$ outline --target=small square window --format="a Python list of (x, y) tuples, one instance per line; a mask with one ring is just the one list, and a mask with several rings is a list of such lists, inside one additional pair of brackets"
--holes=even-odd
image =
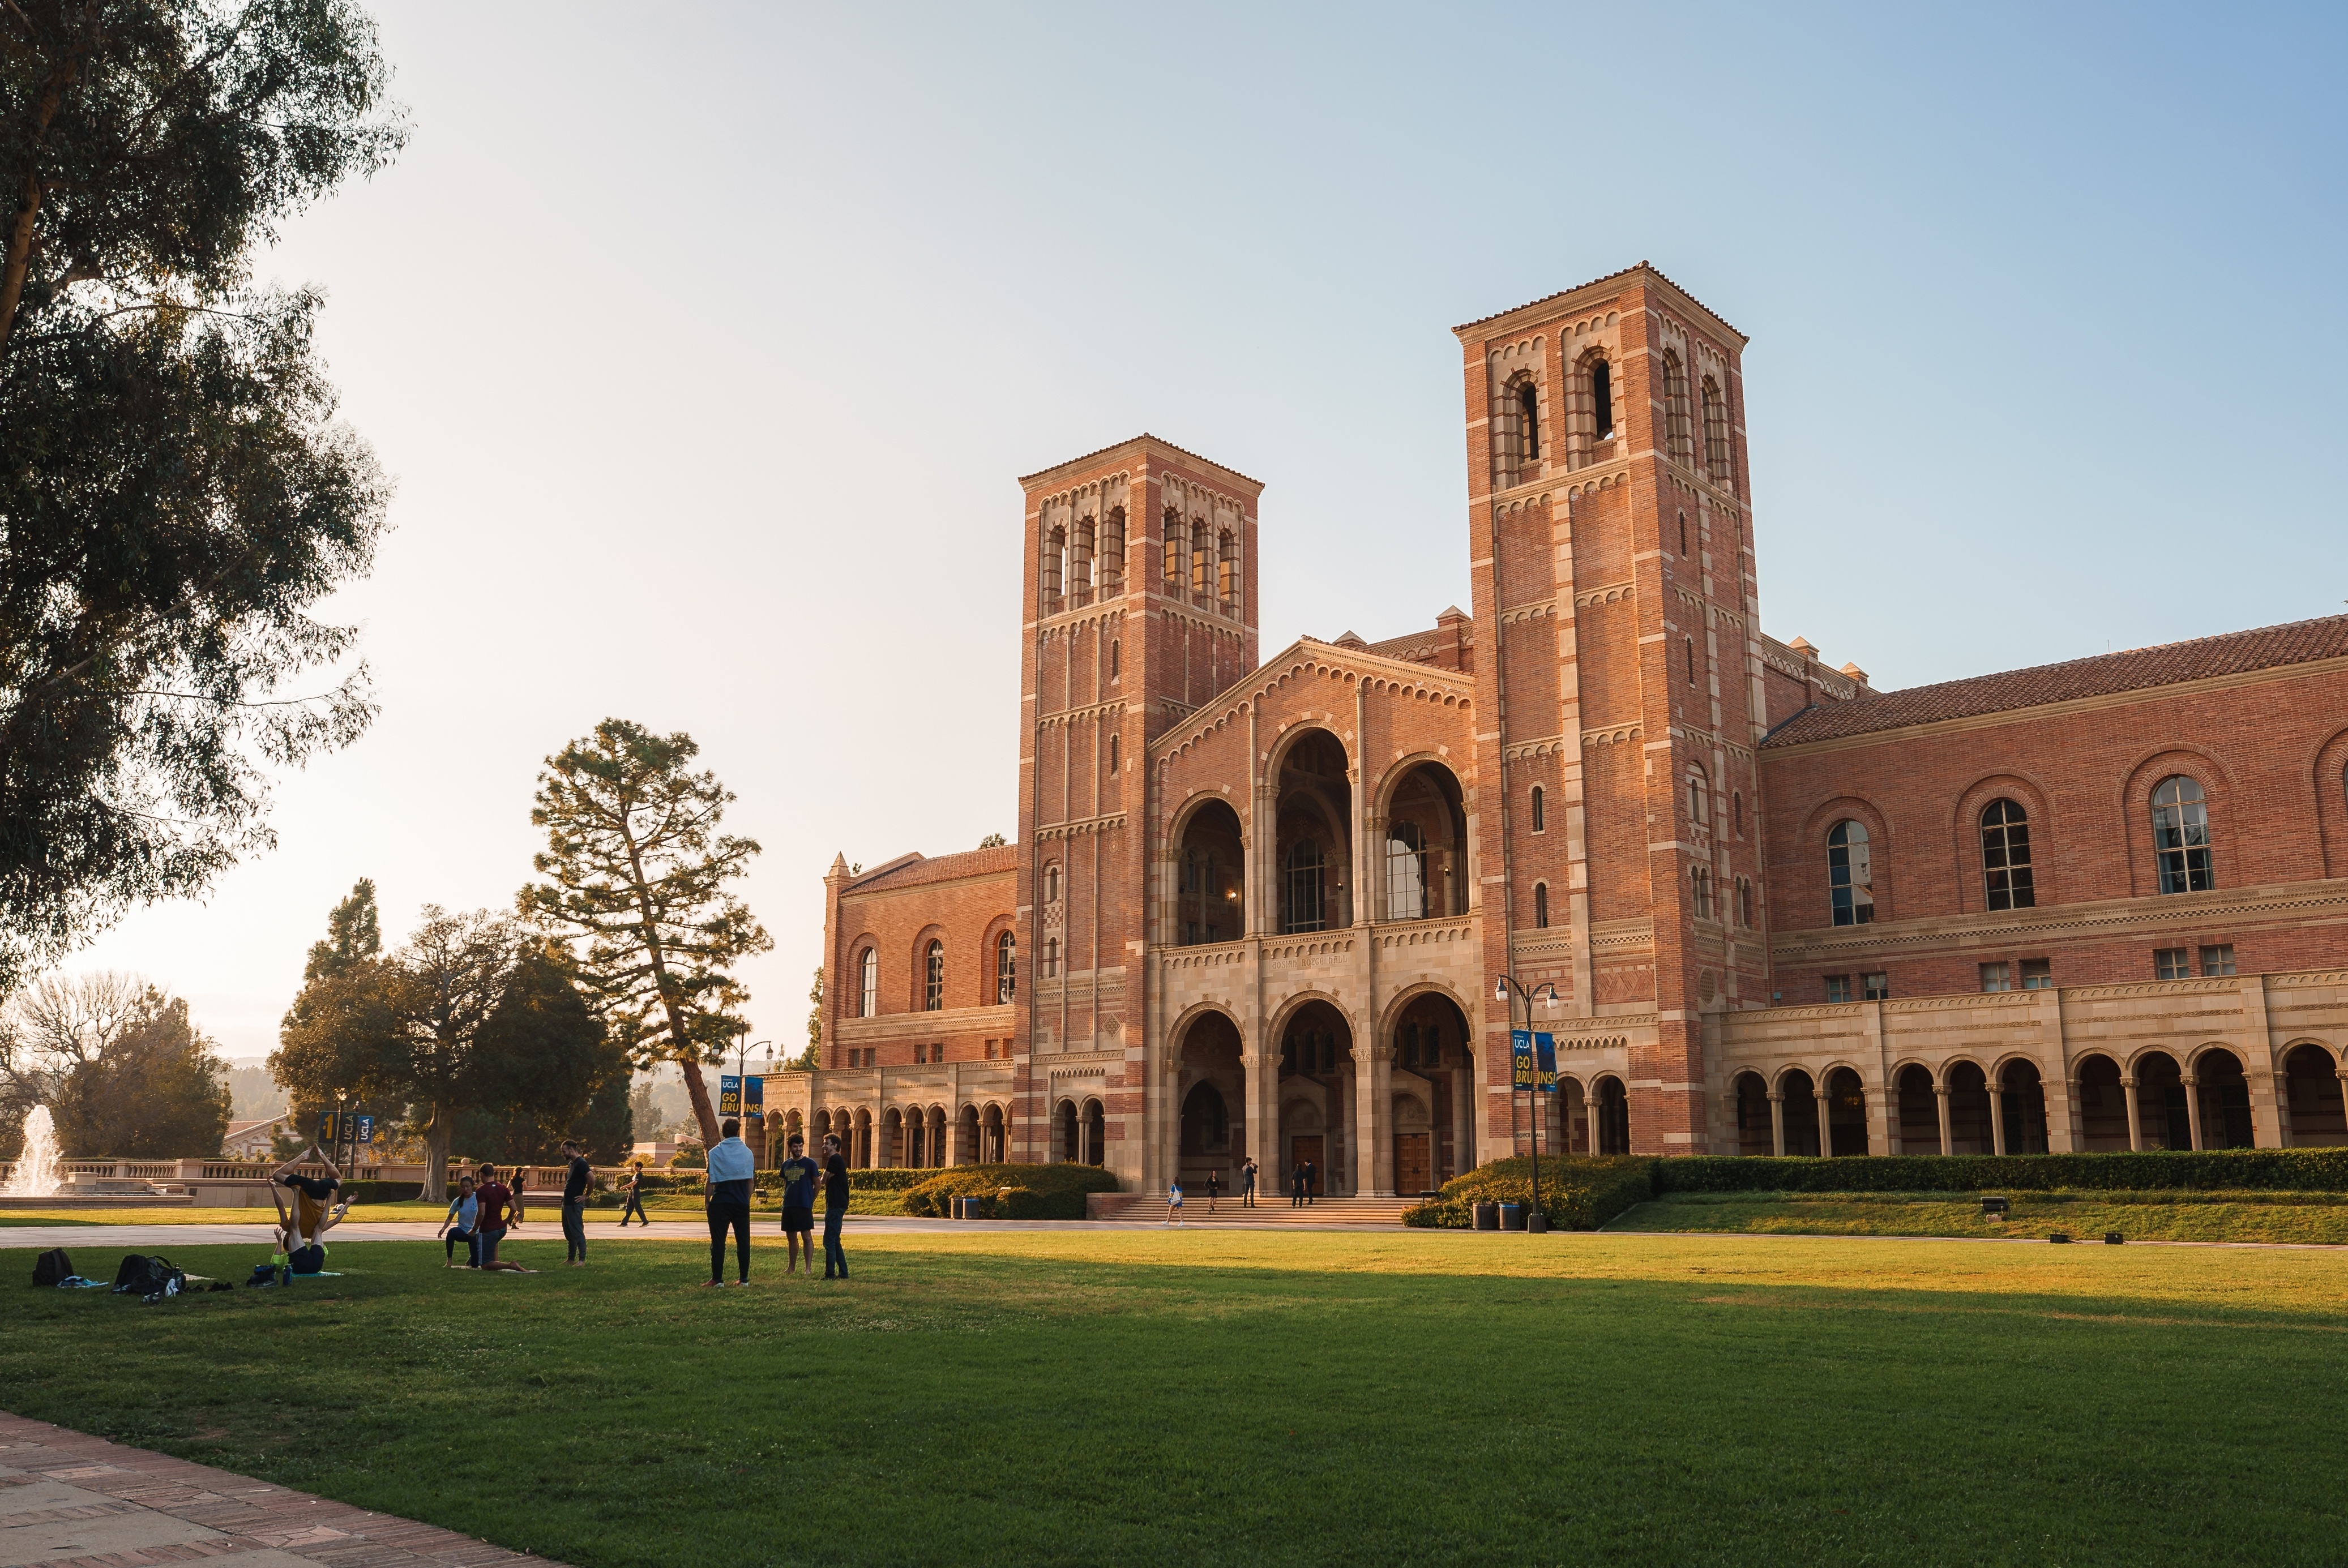
[(1828, 1003), (1845, 1003), (1852, 999), (1851, 978), (1847, 975), (1831, 975), (1825, 977), (1826, 999)]
[(2204, 946), (2199, 950), (2201, 974), (2206, 977), (2230, 977), (2237, 973), (2233, 945), (2230, 944)]
[(1884, 1000), (1890, 998), (1888, 973), (1877, 972), (1861, 976), (1864, 1000)]
[(2188, 951), (2183, 948), (2157, 948), (2154, 956), (2157, 979), (2165, 980), (2189, 978)]
[(2003, 992), (2012, 989), (2009, 965), (2003, 962), (1978, 964), (1980, 988), (1982, 992)]
[(2052, 989), (2051, 960), (2043, 958), (2023, 960), (2021, 964), (2020, 981), (2021, 989)]

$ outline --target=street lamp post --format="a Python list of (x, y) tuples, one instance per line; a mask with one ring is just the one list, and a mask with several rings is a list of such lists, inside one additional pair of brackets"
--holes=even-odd
[[(1552, 984), (1546, 982), (1530, 990), (1514, 977), (1504, 972), (1496, 977), (1494, 999), (1510, 1006), (1512, 1078), (1514, 1051), (1512, 997), (1523, 999), (1528, 1034), (1530, 1038), (1533, 1003), (1544, 997), (1553, 1005), (1560, 999)], [(1535, 1081), (1528, 1087), (1530, 1097), (1532, 1208), (1527, 1218), (1528, 1232), (1546, 1232), (1546, 1215), (1540, 1205), (1539, 1162), (1540, 1126), (1538, 1066), (1536, 1057)], [(1512, 1085), (1512, 1109), (1514, 1102), (1514, 1090)]]

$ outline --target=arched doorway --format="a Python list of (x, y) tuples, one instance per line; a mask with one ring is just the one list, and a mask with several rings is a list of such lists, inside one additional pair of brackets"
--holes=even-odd
[(1601, 1154), (1627, 1154), (1631, 1153), (1629, 1112), (1625, 1087), (1619, 1078), (1607, 1074), (1598, 1079), (1598, 1153)]
[(1055, 1140), (1053, 1156), (1054, 1163), (1075, 1163), (1078, 1158), (1080, 1130), (1077, 1109), (1074, 1100), (1063, 1099), (1055, 1106), (1054, 1120)]
[(2000, 1110), (2007, 1153), (2045, 1153), (2049, 1149), (2045, 1105), (2042, 1078), (2035, 1063), (2026, 1060), (2007, 1061), (1999, 1070)]
[(1785, 1153), (1790, 1156), (1816, 1157), (1820, 1154), (1818, 1108), (1814, 1081), (1807, 1071), (1798, 1068), (1787, 1071), (1779, 1079), (1778, 1086), (1781, 1097), (1781, 1113), (1785, 1134)]
[(1227, 1191), (1235, 1190), (1235, 1176), (1246, 1148), (1246, 1083), (1241, 1039), (1234, 1022), (1223, 1013), (1211, 1011), (1197, 1015), (1183, 1031), (1179, 1044), (1176, 1134), (1177, 1169), (1186, 1188), (1203, 1188), (1211, 1173)]
[(2115, 1152), (2133, 1148), (2127, 1115), (2127, 1098), (2120, 1065), (2113, 1058), (2099, 1053), (2081, 1058), (2075, 1065), (2082, 1149), (2087, 1152)]
[(2196, 1083), (2194, 1090), (2199, 1113), (2200, 1148), (2250, 1148), (2255, 1146), (2255, 1133), (2248, 1084), (2240, 1059), (2228, 1050), (2215, 1047), (2203, 1050), (2194, 1059)]
[(1384, 920), (1403, 921), (1448, 917), (1465, 912), (1468, 896), (1468, 874), (1464, 856), (1466, 835), (1461, 789), (1452, 771), (1439, 763), (1425, 762), (1409, 768), (1388, 794), (1379, 852), (1377, 907)]
[(1277, 878), (1277, 927), (1283, 933), (1319, 931), (1352, 924), (1349, 826), (1352, 798), (1348, 759), (1336, 736), (1313, 727), (1283, 750), (1278, 774), (1274, 871)]
[(1756, 1071), (1739, 1072), (1733, 1084), (1733, 1097), (1736, 1151), (1741, 1155), (1761, 1156), (1773, 1154), (1775, 1147), (1774, 1129), (1768, 1103), (1766, 1081)]
[(1395, 1096), (1416, 1095), (1425, 1101), (1426, 1119), (1407, 1130), (1395, 1123), (1393, 1157), (1396, 1193), (1418, 1190), (1404, 1187), (1405, 1172), (1425, 1170), (1428, 1191), (1476, 1166), (1477, 1146), (1475, 1071), (1467, 1019), (1461, 1009), (1445, 993), (1428, 990), (1410, 999), (1394, 1016), (1390, 1043), (1394, 1050), (1392, 1078)]
[(853, 1163), (859, 1168), (871, 1168), (875, 1163), (874, 1132), (872, 1118), (869, 1109), (860, 1109), (855, 1112)]
[(1896, 1078), (1898, 1137), (1900, 1152), (1906, 1154), (1939, 1154), (1941, 1150), (1938, 1102), (1931, 1073), (1925, 1066), (1911, 1063), (1900, 1069)]
[(980, 1163), (999, 1164), (1007, 1163), (1007, 1141), (1004, 1110), (999, 1104), (989, 1103), (982, 1114)]
[(907, 1168), (922, 1168), (928, 1164), (928, 1146), (926, 1119), (921, 1108), (917, 1106), (907, 1109), (903, 1117), (902, 1153), (900, 1163)]
[(1316, 999), (1299, 1007), (1282, 1024), (1280, 1036), (1278, 1099), (1282, 1121), (1276, 1153), (1283, 1174), (1308, 1163), (1313, 1195), (1350, 1194), (1354, 1189), (1352, 1178), (1355, 1063), (1349, 1024), (1333, 1005)]
[(933, 1105), (927, 1112), (928, 1132), (928, 1157), (925, 1163), (932, 1168), (943, 1168), (947, 1163), (946, 1113), (942, 1106)]
[(2295, 1146), (2335, 1146), (2348, 1143), (2348, 1106), (2343, 1106), (2343, 1089), (2332, 1054), (2322, 1045), (2306, 1042), (2291, 1047), (2284, 1058), (2284, 1082), (2289, 1116), (2290, 1142)]
[(1243, 839), (1239, 816), (1226, 802), (1211, 800), (1192, 813), (1185, 824), (1178, 849), (1175, 884), (1178, 890), (1172, 925), (1172, 945), (1189, 946), (1234, 939), (1245, 933)]
[(1393, 1193), (1406, 1196), (1435, 1193), (1437, 1187), (1433, 1163), (1435, 1117), (1429, 1091), (1417, 1085), (1398, 1082), (1390, 1097), (1388, 1113), (1394, 1148)]
[(981, 1119), (978, 1108), (974, 1103), (964, 1103), (958, 1115), (955, 1156), (955, 1163), (965, 1165), (983, 1162), (983, 1158), (981, 1149)]
[(1983, 1154), (1994, 1153), (1994, 1134), (1986, 1076), (1980, 1065), (1965, 1060), (1950, 1063), (1942, 1070), (1948, 1089), (1948, 1112), (1950, 1132), (1950, 1153), (1956, 1154)]
[(1827, 1080), (1828, 1098), (1823, 1110), (1827, 1119), (1825, 1143), (1828, 1153), (1834, 1155), (1864, 1155), (1869, 1152), (1864, 1086), (1857, 1071), (1846, 1066), (1829, 1071)]
[(1105, 1165), (1106, 1117), (1104, 1105), (1098, 1099), (1087, 1100), (1084, 1108), (1084, 1130), (1085, 1163), (1097, 1167)]
[(2176, 1060), (2163, 1050), (2149, 1050), (2138, 1056), (2134, 1062), (2141, 1145), (2145, 1149), (2185, 1150), (2192, 1148), (2190, 1120), (2180, 1069)]

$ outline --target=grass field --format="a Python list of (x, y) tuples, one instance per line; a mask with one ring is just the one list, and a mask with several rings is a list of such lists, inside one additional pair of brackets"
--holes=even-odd
[[(723, 1563), (1933, 1563), (2339, 1562), (2346, 1497), (2328, 1461), (2348, 1440), (2348, 1254), (1682, 1236), (992, 1232), (857, 1239), (850, 1284), (785, 1283), (766, 1237), (753, 1289), (697, 1290), (706, 1249), (653, 1241), (605, 1245), (590, 1270), (561, 1270), (558, 1243), (510, 1245), (538, 1276), (448, 1274), (427, 1245), (349, 1244), (335, 1252), (345, 1277), (145, 1307), (99, 1295), (23, 1291), (0, 1345), (0, 1402), (8, 1409), (448, 1526), (591, 1568)], [(252, 1249), (186, 1249), (182, 1266), (241, 1278)], [(0, 1255), (22, 1280), (31, 1254)]]
[(2348, 1245), (2348, 1194), (2283, 1193), (2143, 1193), (2084, 1191), (2010, 1194), (2011, 1214), (2002, 1222), (1982, 1215), (1978, 1194), (1712, 1193), (1668, 1194), (1630, 1210), (1606, 1228), (1619, 1232), (1692, 1232), (1771, 1235), (2044, 1237), (2055, 1230), (2099, 1245), (2108, 1231), (2133, 1240)]

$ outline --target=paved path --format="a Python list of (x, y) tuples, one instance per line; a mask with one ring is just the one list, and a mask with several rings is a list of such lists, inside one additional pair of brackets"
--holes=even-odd
[(131, 1448), (0, 1412), (0, 1568), (127, 1568), (225, 1558), (221, 1568), (493, 1568), (504, 1564), (550, 1564), (442, 1529), (356, 1508), (185, 1460)]

